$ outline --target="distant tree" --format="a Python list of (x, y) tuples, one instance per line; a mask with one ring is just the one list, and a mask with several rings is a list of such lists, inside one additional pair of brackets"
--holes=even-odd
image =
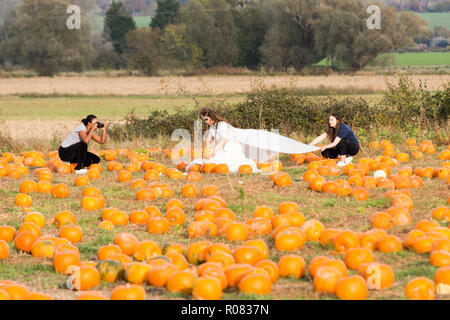
[(156, 13), (151, 22), (150, 25), (153, 28), (158, 28), (162, 30), (169, 24), (174, 24), (179, 15), (180, 5), (179, 0), (157, 0), (157, 4)]
[(273, 16), (272, 10), (264, 7), (264, 3), (260, 1), (249, 1), (243, 9), (242, 4), (238, 3), (234, 5), (232, 12), (236, 33), (235, 31), (235, 41), (239, 51), (237, 63), (238, 65), (252, 69), (256, 69), (261, 64), (261, 51), (259, 50), (263, 43), (265, 36), (271, 25), (272, 16)]
[(372, 61), (381, 53), (402, 48), (414, 44), (413, 37), (425, 30), (422, 19), (412, 19), (410, 14), (398, 16), (394, 8), (390, 7), (381, 7), (381, 14), (382, 20), (380, 29), (371, 30), (367, 28), (366, 21), (368, 17), (361, 3), (356, 0), (327, 0), (321, 9), (319, 21), (315, 27), (315, 40), (316, 46), (320, 52), (324, 53), (330, 61), (332, 66), (339, 70), (350, 70), (355, 71), (363, 68)]
[(117, 53), (122, 54), (124, 49), (125, 41), (125, 37), (128, 32), (136, 29), (136, 25), (131, 15), (126, 11), (124, 6), (122, 2), (114, 2), (113, 0), (111, 7), (107, 10), (105, 19), (104, 24), (104, 34), (105, 38), (110, 39), (113, 45), (114, 49)]
[(125, 56), (131, 68), (136, 68), (146, 75), (153, 75), (157, 73), (160, 63), (160, 29), (152, 29), (148, 27), (144, 27), (129, 32), (126, 36), (126, 42)]
[(443, 26), (436, 26), (433, 31), (434, 31), (434, 36), (438, 37), (440, 36), (446, 38), (450, 38), (450, 30)]
[(186, 36), (186, 24), (172, 24), (165, 27), (162, 37), (162, 55), (164, 58), (162, 62), (164, 67), (171, 70), (178, 69), (184, 69), (190, 71), (200, 68), (203, 64), (203, 53), (202, 49), (192, 42), (189, 42)]
[(261, 48), (263, 62), (268, 66), (277, 70), (285, 70), (291, 66), (298, 70), (313, 63), (320, 61), (324, 56), (315, 46), (315, 42), (314, 26), (317, 22), (318, 18), (319, 8), (317, 1), (313, 0), (274, 0), (272, 8), (275, 13), (275, 22), (265, 36), (265, 40)]
[(204, 67), (221, 66), (236, 66), (239, 50), (236, 44), (234, 36), (236, 31), (233, 18), (230, 9), (230, 5), (224, 0), (193, 0), (188, 2), (187, 6), (182, 8), (180, 12), (180, 21), (186, 25), (185, 35), (188, 43), (194, 44), (202, 50), (204, 61), (203, 63)]
[(94, 53), (89, 24), (87, 20), (82, 15), (81, 30), (69, 30), (66, 25), (67, 16), (66, 11), (69, 4), (68, 0), (24, 0), (22, 5), (8, 19), (2, 29), (1, 35), (0, 55), (11, 64), (33, 69), (41, 76), (52, 76), (61, 71), (75, 71), (80, 72), (90, 66)]

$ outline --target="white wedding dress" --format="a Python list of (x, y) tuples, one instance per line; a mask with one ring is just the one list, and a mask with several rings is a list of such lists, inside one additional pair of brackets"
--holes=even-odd
[(195, 159), (185, 168), (188, 172), (191, 165), (197, 164), (201, 165), (205, 163), (226, 164), (232, 174), (238, 172), (240, 166), (246, 164), (251, 166), (254, 172), (260, 172), (256, 165), (255, 161), (264, 162), (276, 156), (280, 153), (290, 153), (292, 154), (313, 152), (320, 149), (317, 147), (307, 145), (281, 135), (263, 130), (234, 128), (226, 122), (222, 121), (215, 125), (211, 126), (209, 130), (209, 135), (214, 141), (214, 146), (218, 145), (223, 139), (227, 140), (223, 148), (215, 152), (214, 156), (208, 159)]

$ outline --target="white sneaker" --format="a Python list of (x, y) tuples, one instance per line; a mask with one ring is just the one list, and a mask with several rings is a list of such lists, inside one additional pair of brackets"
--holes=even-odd
[(340, 161), (337, 163), (338, 168), (339, 167), (343, 167), (347, 165), (347, 163)]
[(82, 169), (78, 170), (75, 170), (75, 174), (78, 174), (83, 175), (87, 173), (89, 171), (86, 169)]
[(347, 164), (352, 162), (353, 158), (352, 156), (347, 156), (346, 159), (345, 163), (346, 161), (346, 165)]

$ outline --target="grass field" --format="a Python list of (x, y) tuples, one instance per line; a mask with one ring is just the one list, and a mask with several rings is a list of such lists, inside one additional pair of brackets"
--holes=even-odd
[[(0, 100), (0, 117), (4, 120), (73, 120), (80, 119), (90, 113), (94, 114), (104, 119), (113, 120), (119, 120), (124, 118), (128, 113), (133, 112), (139, 116), (146, 116), (150, 111), (157, 110), (164, 110), (173, 111), (179, 108), (191, 108), (195, 106), (195, 102), (191, 97), (183, 96), (133, 96), (117, 97), (89, 96), (67, 97), (48, 97), (6, 96)], [(228, 103), (234, 103), (243, 101), (246, 97), (241, 95), (222, 97), (196, 97), (197, 101), (202, 104), (207, 104), (213, 101), (225, 101)]]
[[(410, 52), (408, 53), (394, 53), (395, 58), (398, 66), (450, 66), (450, 52)], [(326, 66), (330, 65), (325, 58), (315, 65), (320, 66)]]
[(450, 66), (450, 52), (416, 52), (412, 53), (394, 53), (398, 65), (403, 66), (424, 66), (428, 65), (443, 66), (443, 65)]
[[(0, 99), (1, 139), (6, 132), (14, 141), (20, 141), (17, 154), (40, 145), (45, 153), (57, 149), (61, 142), (78, 122), (89, 113), (95, 113), (101, 120), (120, 121), (124, 115), (133, 110), (142, 117), (150, 110), (162, 109), (174, 110), (178, 107), (191, 108), (196, 104), (188, 92), (192, 92), (202, 105), (214, 100), (236, 103), (245, 99), (245, 94), (255, 87), (275, 85), (295, 87), (300, 89), (311, 88), (325, 96), (335, 91), (334, 97), (361, 96), (373, 104), (380, 100), (384, 89), (384, 76), (358, 76), (300, 77), (231, 77), (105, 78), (75, 77), (0, 79)], [(283, 171), (289, 174), (293, 182), (289, 187), (275, 187), (268, 175), (256, 174), (249, 175), (233, 174), (228, 175), (202, 174), (202, 181), (194, 183), (199, 191), (202, 186), (214, 184), (240, 223), (252, 218), (255, 207), (263, 205), (270, 206), (276, 213), (281, 201), (295, 201), (307, 220), (316, 219), (326, 228), (364, 232), (372, 229), (371, 216), (378, 211), (385, 211), (392, 206), (392, 199), (386, 197), (387, 189), (370, 188), (368, 200), (358, 201), (352, 196), (340, 197), (310, 190), (308, 182), (303, 180), (303, 174), (308, 168), (308, 164), (297, 165), (282, 154)], [(79, 250), (82, 261), (98, 262), (97, 251), (102, 246), (113, 243), (115, 235), (121, 232), (131, 233), (141, 240), (154, 240), (162, 249), (171, 243), (181, 244), (186, 248), (192, 243), (205, 240), (226, 245), (235, 250), (243, 241), (231, 242), (222, 236), (189, 239), (187, 226), (195, 220), (195, 203), (202, 197), (184, 198), (180, 189), (187, 183), (184, 177), (176, 181), (162, 175), (157, 179), (174, 190), (172, 197), (182, 199), (187, 220), (183, 226), (172, 226), (169, 232), (159, 235), (147, 233), (146, 225), (129, 224), (115, 227), (111, 232), (99, 228), (102, 210), (86, 211), (81, 206), (83, 187), (76, 187), (74, 183), (76, 176), (54, 173), (52, 184), (65, 183), (70, 187), (70, 195), (64, 199), (53, 198), (51, 194), (32, 193), (32, 210), (42, 213), (46, 220), (41, 235), (58, 236), (60, 231), (51, 223), (58, 212), (68, 210), (72, 212), (83, 233), (83, 240), (75, 245)], [(9, 242), (10, 256), (6, 259), (0, 259), (0, 280), (11, 280), (26, 285), (30, 290), (48, 294), (57, 299), (75, 299), (79, 293), (65, 288), (67, 276), (54, 272), (52, 258), (35, 258), (29, 254), (18, 252), (13, 242)], [(395, 282), (390, 289), (368, 291), (368, 299), (405, 299), (404, 289), (409, 280), (423, 276), (433, 280), (437, 268), (429, 263), (429, 254), (420, 254), (404, 247), (396, 253), (385, 253), (373, 250), (375, 261), (391, 265), (395, 275)], [(152, 201), (138, 201), (130, 182), (118, 183), (117, 172), (108, 171), (106, 161), (101, 161), (102, 170), (100, 178), (90, 180), (90, 185), (99, 188), (105, 199), (105, 206), (117, 208), (129, 214), (132, 210), (141, 210), (150, 205), (155, 205), (164, 213), (168, 198), (157, 198)], [(448, 205), (448, 184), (445, 179), (423, 178), (423, 187), (409, 190), (414, 206), (411, 212), (412, 222), (404, 226), (395, 226), (386, 233), (398, 237), (402, 242), (420, 219), (431, 219), (432, 208)], [(313, 280), (308, 274), (303, 278), (281, 277), (273, 283), (270, 293), (262, 296), (241, 293), (235, 288), (226, 288), (221, 298), (250, 300), (261, 299), (336, 299), (336, 295), (320, 294), (315, 290)], [(0, 177), (0, 225), (9, 225), (19, 229), (26, 213), (14, 203), (22, 181), (39, 179), (30, 171), (19, 179)], [(148, 153), (151, 161), (162, 163), (168, 168), (177, 167), (162, 152), (150, 153), (145, 149), (153, 147), (165, 148), (177, 144), (169, 137), (122, 142), (108, 140), (105, 145), (90, 144), (90, 150), (125, 148), (140, 153)], [(307, 270), (313, 258), (320, 255), (345, 260), (345, 254), (336, 254), (334, 247), (319, 245), (318, 241), (308, 241), (300, 250), (285, 252), (276, 249), (271, 234), (257, 236), (269, 246), (268, 258), (276, 263), (286, 254), (297, 254), (304, 258)], [(440, 168), (444, 162), (437, 159), (437, 154), (447, 146), (438, 144), (436, 154), (426, 154), (423, 160), (414, 159), (392, 166), (392, 174), (397, 174), (403, 166)], [(396, 152), (409, 152), (404, 131), (392, 132), (380, 127), (380, 135), (375, 140), (390, 139), (395, 145)], [(164, 288), (155, 287), (145, 283), (144, 287), (148, 299), (192, 299), (191, 295), (170, 293)], [(363, 147), (353, 162), (357, 162), (362, 158), (376, 158), (382, 151), (370, 151), (367, 142), (368, 136), (356, 131)], [(431, 89), (450, 81), (450, 76), (415, 76), (413, 80), (425, 80)], [(114, 286), (126, 283), (122, 280), (114, 284), (103, 282), (93, 289), (109, 297)], [(125, 166), (136, 160), (120, 156), (116, 160)], [(326, 180), (349, 179), (342, 171), (337, 177), (325, 176)], [(132, 174), (133, 179), (144, 179), (143, 170)], [(300, 141), (309, 142), (314, 137), (293, 137)], [(450, 299), (450, 296), (438, 295), (438, 299)], [(355, 275), (357, 270), (348, 270), (349, 275)], [(419, 142), (425, 137), (416, 135)], [(449, 224), (441, 222), (440, 226), (445, 227)]]
[[(0, 98), (0, 133), (6, 134), (16, 141), (25, 141), (36, 140), (36, 136), (40, 137), (41, 142), (53, 139), (63, 139), (79, 122), (83, 118), (90, 114), (94, 114), (107, 124), (123, 120), (131, 112), (140, 117), (145, 117), (153, 110), (165, 110), (172, 112), (180, 108), (190, 109), (195, 107), (196, 103), (191, 97), (183, 96), (138, 96), (116, 97), (100, 96), (50, 97), (46, 96), (38, 97), (10, 95)], [(231, 104), (242, 102), (246, 99), (246, 95), (225, 95), (221, 96), (196, 97), (197, 102), (204, 106), (211, 102), (220, 102)], [(378, 103), (382, 98), (382, 94), (338, 95), (333, 96), (339, 99), (346, 97), (361, 97), (372, 104)]]
[[(202, 185), (213, 184), (219, 187), (221, 196), (226, 200), (228, 208), (235, 213), (237, 221), (245, 221), (252, 217), (253, 210), (259, 205), (267, 205), (276, 211), (281, 201), (293, 201), (299, 204), (299, 209), (307, 219), (317, 219), (327, 228), (349, 229), (356, 232), (363, 232), (371, 228), (371, 216), (374, 212), (385, 210), (391, 206), (392, 201), (385, 197), (386, 190), (377, 188), (370, 190), (370, 198), (365, 201), (357, 201), (352, 197), (339, 198), (309, 190), (307, 182), (303, 181), (302, 176), (308, 165), (296, 165), (288, 160), (283, 160), (284, 171), (289, 173), (294, 182), (291, 187), (275, 188), (267, 175), (233, 175), (225, 176), (203, 174), (203, 182), (195, 183), (199, 189)], [(101, 211), (85, 211), (80, 206), (83, 188), (73, 186), (74, 176), (55, 174), (53, 184), (66, 183), (70, 188), (70, 196), (66, 199), (55, 199), (50, 195), (32, 193), (33, 203), (32, 209), (42, 213), (47, 221), (41, 234), (58, 236), (58, 229), (50, 223), (55, 214), (63, 210), (69, 210), (75, 214), (77, 224), (83, 229), (83, 241), (77, 245), (82, 261), (97, 261), (97, 250), (101, 246), (113, 243), (114, 236), (120, 232), (130, 232), (140, 240), (153, 240), (162, 247), (170, 243), (178, 243), (185, 246), (201, 240), (224, 243), (232, 248), (242, 245), (240, 241), (231, 243), (221, 236), (202, 239), (188, 239), (186, 226), (193, 221), (195, 203), (200, 197), (188, 199), (180, 197), (180, 189), (185, 183), (184, 178), (180, 180), (170, 180), (163, 175), (159, 180), (167, 184), (174, 190), (174, 197), (182, 199), (187, 217), (187, 223), (181, 227), (173, 227), (169, 233), (161, 235), (149, 234), (144, 226), (129, 224), (110, 231), (98, 230), (97, 225), (101, 220)], [(32, 290), (49, 294), (58, 299), (74, 299), (79, 293), (64, 288), (66, 277), (53, 271), (52, 260), (44, 258), (37, 259), (28, 254), (18, 252), (10, 242), (11, 257), (0, 262), (0, 280), (12, 280), (24, 284)], [(394, 269), (395, 281), (392, 288), (369, 292), (368, 299), (405, 299), (404, 288), (407, 282), (413, 278), (423, 276), (432, 279), (437, 268), (429, 264), (429, 254), (419, 254), (404, 248), (396, 253), (382, 253), (374, 250), (375, 261), (389, 264)], [(437, 206), (446, 205), (448, 193), (445, 179), (434, 179), (424, 179), (423, 188), (410, 190), (414, 204), (411, 224), (403, 227), (397, 226), (387, 232), (404, 240), (408, 231), (421, 219), (431, 219), (430, 211)], [(163, 212), (167, 199), (162, 198), (149, 202), (135, 201), (135, 193), (127, 183), (117, 183), (117, 173), (107, 171), (103, 161), (101, 178), (91, 181), (91, 185), (100, 189), (106, 200), (106, 207), (116, 207), (128, 213), (133, 210), (141, 210), (148, 205), (156, 205)], [(228, 288), (223, 293), (222, 299), (336, 299), (335, 295), (320, 295), (315, 291), (312, 279), (307, 275), (300, 279), (282, 277), (274, 283), (270, 294), (260, 296), (239, 293), (236, 289)], [(18, 230), (26, 214), (14, 204), (14, 199), (19, 190), (20, 181), (36, 178), (30, 174), (19, 179), (0, 178), (0, 225), (12, 225)], [(333, 258), (344, 259), (344, 255), (333, 255), (334, 248), (320, 246), (318, 242), (308, 241), (302, 249), (290, 253), (301, 255), (305, 260), (308, 267), (314, 256), (323, 255)], [(144, 284), (148, 299), (188, 299), (192, 296), (169, 293), (165, 290)], [(440, 166), (436, 156), (427, 155), (424, 160), (413, 160), (406, 164), (413, 167)], [(289, 254), (275, 249), (270, 234), (261, 237), (270, 247), (269, 258), (276, 263), (282, 255)], [(103, 283), (94, 289), (108, 297), (112, 288), (125, 282), (121, 281), (113, 284)], [(168, 168), (175, 165), (155, 153), (151, 159), (164, 163)], [(134, 179), (143, 178), (143, 171), (132, 175)], [(368, 156), (375, 157), (378, 153), (362, 154), (355, 159)], [(120, 157), (119, 162), (125, 165), (129, 161)], [(397, 146), (399, 151), (406, 149), (403, 144)], [(356, 274), (356, 270), (349, 270), (350, 275)], [(448, 296), (438, 296), (439, 299), (448, 299)], [(347, 177), (338, 175), (334, 179)], [(392, 171), (398, 172), (398, 167)]]
[(425, 12), (423, 13), (418, 13), (419, 16), (425, 19), (429, 23), (429, 27), (432, 29), (437, 26), (443, 26), (450, 30), (450, 12)]
[[(356, 74), (358, 75), (301, 76), (207, 76), (185, 77), (170, 76), (162, 77), (114, 77), (59, 76), (51, 78), (42, 77), (26, 78), (0, 78), (0, 95), (58, 96), (62, 95), (73, 96), (158, 96), (188, 95), (205, 96), (238, 95), (248, 93), (258, 88), (278, 88), (285, 87), (303, 90), (312, 89), (329, 94), (330, 91), (341, 92), (345, 94), (360, 93), (380, 93), (386, 90), (386, 81), (394, 82), (398, 79), (396, 75)], [(429, 89), (434, 90), (439, 89), (450, 80), (450, 75), (446, 74), (417, 75), (409, 75), (410, 80), (417, 84), (421, 81), (427, 83)]]
[[(139, 16), (134, 16), (133, 19), (135, 21), (137, 29), (145, 26), (149, 26), (151, 21), (151, 17)], [(104, 26), (104, 17), (99, 16), (95, 18), (93, 28), (98, 32), (103, 32)]]

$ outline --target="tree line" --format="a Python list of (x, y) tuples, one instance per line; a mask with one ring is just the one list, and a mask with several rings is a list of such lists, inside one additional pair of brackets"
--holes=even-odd
[(68, 0), (23, 0), (21, 6), (6, 16), (0, 29), (0, 64), (5, 68), (10, 69), (18, 66), (35, 70), (40, 75), (50, 76), (62, 71), (73, 71), (80, 72), (87, 69), (116, 69), (127, 68), (140, 71), (146, 75), (153, 75), (162, 70), (183, 70), (189, 72), (203, 68), (222, 67), (239, 67), (257, 70), (263, 67), (275, 71), (285, 71), (291, 68), (299, 71), (327, 58), (333, 69), (356, 71), (365, 67), (381, 53), (413, 46), (415, 39), (426, 36), (428, 31), (426, 21), (411, 12), (399, 12), (394, 8), (378, 2), (381, 12), (381, 29), (369, 29), (367, 25), (367, 4), (357, 0), (189, 0), (186, 5), (180, 6), (179, 0), (158, 0), (156, 12), (148, 27), (137, 28), (134, 20), (121, 1), (113, 1), (106, 13), (103, 34), (99, 36), (93, 35), (88, 17), (82, 15), (81, 30), (69, 30), (66, 26)]

